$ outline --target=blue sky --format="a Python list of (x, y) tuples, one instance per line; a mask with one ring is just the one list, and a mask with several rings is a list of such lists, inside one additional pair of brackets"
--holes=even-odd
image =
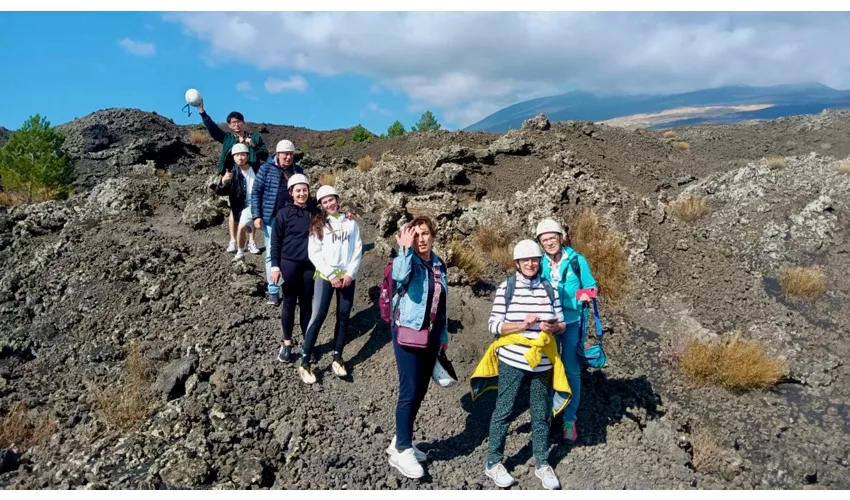
[[(397, 118), (409, 129), (422, 114), (406, 112), (407, 99), (401, 94), (374, 88), (370, 79), (359, 75), (344, 75), (328, 78), (303, 74), (308, 87), (302, 91), (294, 89), (270, 93), (263, 87), (267, 79), (288, 81), (295, 73), (278, 69), (262, 70), (251, 64), (233, 62), (213, 63), (203, 56), (204, 42), (183, 33), (180, 24), (164, 21), (160, 13), (13, 13), (0, 13), (4, 28), (0, 33), (0, 47), (16, 47), (24, 39), (27, 55), (11, 57), (5, 50), (0, 57), (4, 66), (15, 65), (15, 74), (24, 78), (0, 78), (0, 95), (7, 96), (0, 107), (0, 126), (16, 130), (30, 114), (40, 113), (56, 125), (107, 107), (126, 107), (158, 112), (180, 124), (201, 123), (196, 110), (190, 118), (182, 111), (185, 90), (194, 87), (203, 93), (208, 114), (221, 122), (231, 110), (239, 110), (251, 121), (301, 126), (319, 130), (350, 127), (360, 123), (379, 135)], [(253, 91), (237, 91), (237, 84), (248, 81)]]
[(185, 89), (195, 87), (203, 93), (209, 113), (221, 122), (230, 110), (241, 110), (248, 120), (328, 130), (361, 124), (380, 134), (397, 118), (409, 129), (428, 108), (447, 129), (463, 128), (515, 102), (579, 89), (608, 93), (671, 93), (732, 84), (767, 85), (816, 81), (840, 89), (850, 89), (850, 62), (843, 48), (850, 46), (850, 14), (838, 12), (815, 13), (513, 12), (192, 12), (178, 13), (4, 12), (0, 14), (0, 65), (15, 70), (1, 80), (0, 126), (18, 128), (30, 114), (41, 113), (56, 125), (107, 107), (132, 107), (158, 112), (182, 124), (199, 122), (196, 112), (191, 118), (181, 111)]

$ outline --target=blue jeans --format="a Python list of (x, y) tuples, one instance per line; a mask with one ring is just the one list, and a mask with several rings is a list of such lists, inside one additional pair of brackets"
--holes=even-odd
[(413, 348), (399, 345), (396, 340), (398, 334), (393, 326), (392, 336), (394, 352), (397, 366), (399, 382), (399, 391), (395, 414), (396, 428), (396, 449), (400, 452), (412, 447), (414, 425), (417, 414), (428, 390), (439, 347), (439, 337), (436, 329), (432, 330), (427, 348)]
[(267, 289), (270, 294), (279, 294), (281, 288), (271, 282), (271, 251), (272, 229), (272, 225), (266, 224), (264, 222), (263, 226), (265, 253), (265, 268), (267, 283)]
[(580, 400), (581, 378), (581, 365), (579, 360), (578, 349), (582, 348), (581, 344), (580, 321), (576, 321), (571, 323), (566, 324), (566, 328), (564, 333), (560, 335), (556, 335), (556, 339), (562, 362), (564, 365), (568, 382), (572, 391), (572, 397), (570, 402), (563, 412), (563, 423), (575, 423)]

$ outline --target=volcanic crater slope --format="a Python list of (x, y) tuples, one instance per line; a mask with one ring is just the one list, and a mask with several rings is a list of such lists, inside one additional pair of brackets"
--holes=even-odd
[[(219, 144), (190, 138), (198, 126), (182, 127), (161, 116), (136, 110), (109, 108), (62, 126), (78, 179), (71, 199), (0, 210), (0, 488), (427, 488), (494, 489), (483, 473), (493, 393), (471, 402), (467, 380), (491, 339), (486, 327), (494, 289), (507, 274), (495, 258), (479, 250), (482, 227), (500, 233), (495, 246), (507, 250), (545, 215), (565, 220), (575, 231), (586, 208), (623, 237), (630, 290), (616, 305), (604, 296), (601, 303), (608, 367), (583, 374), (577, 445), (552, 444), (550, 458), (565, 488), (850, 488), (850, 379), (847, 368), (850, 276), (850, 176), (834, 166), (850, 154), (850, 113), (833, 112), (753, 124), (684, 127), (671, 132), (621, 129), (587, 122), (551, 123), (542, 115), (505, 134), (439, 132), (340, 144), (347, 131), (324, 132), (253, 123), (271, 146), (282, 137), (293, 138), (311, 181), (333, 178), (345, 206), (355, 208), (364, 239), (364, 255), (345, 354), (352, 377), (339, 381), (329, 370), (334, 317), (331, 312), (319, 337), (318, 385), (302, 385), (293, 366), (275, 361), (281, 335), (278, 310), (265, 303), (262, 255), (233, 264), (225, 251), (227, 206), (209, 190)], [(430, 387), (414, 433), (429, 458), (424, 482), (407, 480), (388, 467), (385, 450), (393, 434), (397, 376), (388, 327), (379, 320), (375, 297), (398, 225), (422, 213), (438, 221), (438, 253), (450, 263), (450, 355), (462, 380), (455, 388)], [(767, 388), (748, 390), (694, 384), (681, 369), (683, 347), (690, 339), (710, 343), (735, 338), (756, 342), (783, 365), (781, 379)], [(536, 489), (527, 410), (510, 426), (505, 462), (522, 489)], [(826, 291), (816, 300), (799, 300), (781, 293), (782, 272), (793, 266), (822, 269)], [(606, 265), (601, 255), (591, 262), (595, 273)], [(465, 250), (479, 260), (473, 265), (459, 257)]]

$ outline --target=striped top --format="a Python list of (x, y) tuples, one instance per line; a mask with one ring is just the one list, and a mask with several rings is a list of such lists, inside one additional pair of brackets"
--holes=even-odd
[[(497, 290), (489, 320), (489, 331), (496, 336), (501, 333), (503, 323), (523, 323), (527, 314), (537, 314), (541, 320), (549, 320), (556, 318), (560, 321), (564, 320), (562, 308), (557, 288), (553, 287), (555, 303), (551, 303), (544, 287), (539, 277), (532, 280), (524, 277), (521, 273), (517, 273), (514, 294), (510, 304), (506, 311), (505, 304), (505, 293), (507, 281), (502, 282)], [(499, 360), (511, 366), (527, 371), (542, 372), (552, 368), (552, 363), (544, 354), (539, 365), (532, 370), (523, 356), (531, 347), (516, 345), (511, 345), (498, 348), (497, 352)], [(529, 339), (536, 339), (540, 333), (540, 324), (534, 324), (528, 330), (517, 332)]]

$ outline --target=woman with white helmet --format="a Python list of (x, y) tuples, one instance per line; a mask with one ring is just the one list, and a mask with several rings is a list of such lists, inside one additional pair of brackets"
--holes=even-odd
[(303, 382), (310, 384), (315, 383), (316, 378), (311, 369), (313, 349), (319, 332), (326, 317), (334, 294), (337, 298), (337, 304), (334, 351), (332, 365), (333, 373), (339, 377), (346, 377), (347, 373), (342, 356), (350, 312), (353, 304), (356, 276), (361, 262), (362, 246), (359, 227), (356, 222), (340, 212), (339, 195), (333, 186), (325, 185), (318, 189), (316, 198), (321, 206), (321, 213), (314, 215), (311, 221), (308, 249), (309, 258), (316, 269), (312, 308), (312, 315), (306, 330), (299, 372)]
[[(498, 286), (489, 320), (489, 330), (496, 338), (474, 372), (471, 381), (473, 399), (489, 389), (498, 389), (497, 403), (490, 422), (489, 451), (484, 473), (500, 487), (509, 487), (515, 480), (502, 464), (506, 436), (510, 423), (509, 419), (521, 389), (529, 387), (532, 436), (532, 448), (536, 463), (535, 474), (547, 490), (561, 487), (559, 481), (548, 461), (548, 419), (550, 407), (559, 413), (569, 399), (569, 388), (556, 350), (554, 336), (562, 332), (564, 327), (561, 305), (557, 291), (540, 276), (541, 251), (536, 242), (524, 239), (515, 246), (513, 254), (516, 272)], [(554, 408), (550, 402), (550, 387), (555, 387), (557, 395)]]
[(278, 355), (278, 360), (287, 363), (293, 361), (292, 346), (292, 333), (294, 326), (296, 302), (300, 308), (300, 324), (304, 335), (312, 312), (312, 299), (314, 286), (313, 277), (315, 268), (308, 256), (308, 239), (311, 219), (318, 211), (314, 205), (308, 203), (310, 191), (308, 178), (302, 174), (295, 174), (288, 178), (287, 186), (291, 200), (276, 212), (271, 233), (271, 280), (276, 285), (283, 281), (280, 289), (282, 293), (281, 322), (284, 340)]
[(576, 292), (582, 289), (598, 288), (586, 258), (570, 246), (567, 233), (559, 223), (551, 219), (543, 219), (536, 227), (536, 237), (546, 253), (542, 261), (542, 276), (553, 284), (558, 290), (563, 308), (566, 327), (564, 334), (557, 337), (560, 356), (565, 367), (569, 383), (572, 390), (572, 399), (563, 414), (563, 438), (569, 445), (577, 440), (576, 420), (578, 407), (580, 402), (581, 370), (579, 350), (584, 348), (581, 327), (581, 320), (585, 309), (584, 305), (592, 300), (584, 291), (577, 299)]

